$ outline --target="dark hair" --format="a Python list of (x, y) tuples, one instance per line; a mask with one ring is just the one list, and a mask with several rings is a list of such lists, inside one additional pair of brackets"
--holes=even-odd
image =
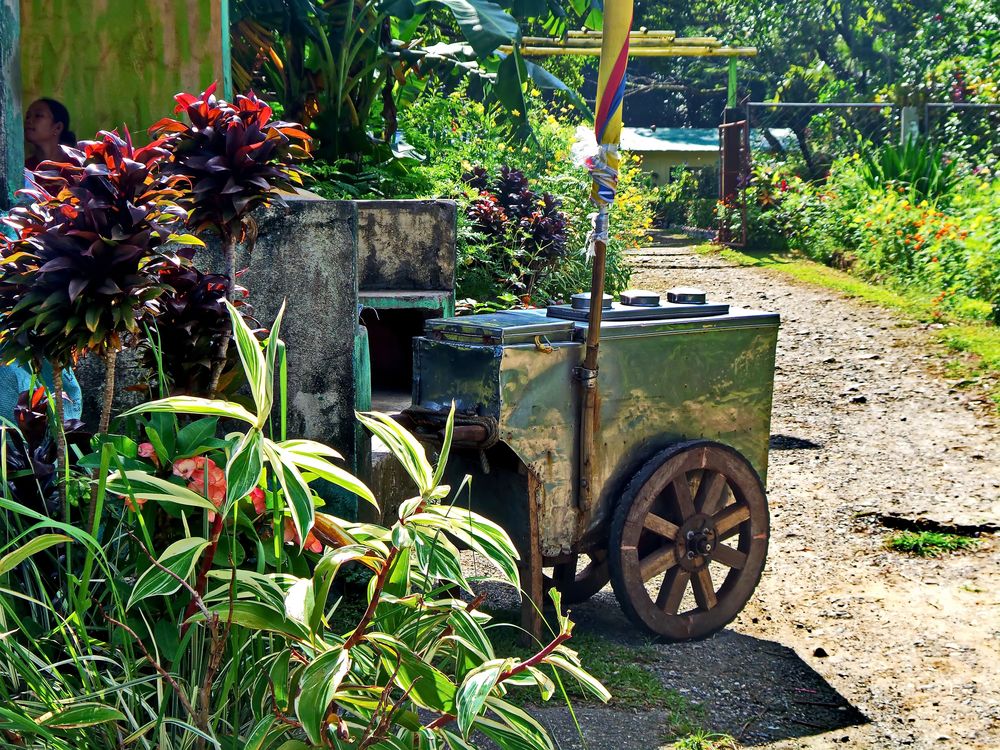
[(68, 109), (62, 103), (57, 100), (49, 98), (40, 98), (38, 101), (45, 103), (49, 108), (54, 122), (60, 123), (64, 126), (60, 134), (59, 143), (76, 146), (77, 142), (75, 134), (70, 129), (70, 117)]

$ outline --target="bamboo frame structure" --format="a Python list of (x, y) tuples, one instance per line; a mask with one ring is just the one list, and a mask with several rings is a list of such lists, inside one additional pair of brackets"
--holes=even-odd
[[(758, 50), (753, 47), (701, 47), (674, 44), (670, 46), (654, 47), (637, 46), (629, 48), (629, 57), (748, 57), (756, 56)], [(550, 46), (523, 46), (518, 51), (523, 55), (529, 57), (577, 56), (600, 56), (600, 47)], [(513, 46), (501, 46), (498, 51), (508, 54), (513, 53)]]
[[(678, 37), (674, 30), (641, 30), (629, 32), (629, 57), (718, 57), (723, 58), (752, 57), (758, 53), (755, 47), (730, 47), (713, 37)], [(518, 51), (523, 55), (533, 57), (578, 56), (599, 56), (603, 42), (602, 32), (580, 31), (569, 31), (565, 37), (523, 37)], [(499, 48), (500, 52), (508, 54), (513, 52), (513, 45), (504, 45)]]

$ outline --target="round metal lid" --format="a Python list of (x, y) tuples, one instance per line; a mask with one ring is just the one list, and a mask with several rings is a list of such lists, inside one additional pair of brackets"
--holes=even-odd
[(668, 302), (672, 303), (691, 304), (705, 304), (707, 300), (706, 292), (700, 289), (692, 287), (676, 287), (668, 291), (667, 296)]
[[(590, 310), (590, 292), (585, 293), (580, 293), (572, 295), (571, 300), (573, 309), (586, 310)], [(608, 310), (612, 308), (613, 299), (612, 296), (605, 294), (602, 300), (602, 310)]]
[(658, 293), (646, 290), (625, 290), (620, 295), (620, 303), (627, 306), (644, 307), (657, 307), (660, 303), (660, 296)]

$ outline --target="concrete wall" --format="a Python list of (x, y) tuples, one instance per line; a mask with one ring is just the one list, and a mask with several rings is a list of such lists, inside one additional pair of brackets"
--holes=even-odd
[[(288, 199), (288, 208), (272, 208), (257, 214), (259, 238), (251, 254), (241, 247), (236, 268), (247, 268), (240, 281), (248, 290), (255, 317), (266, 328), (274, 319), (283, 301), (288, 303), (281, 333), (288, 350), (288, 431), (291, 436), (320, 440), (341, 452), (350, 468), (378, 486), (390, 508), (412, 492), (408, 482), (389, 457), (381, 456), (377, 473), (369, 470), (369, 440), (353, 416), (356, 408), (369, 408), (370, 396), (367, 341), (358, 323), (359, 276), (371, 284), (399, 283), (404, 291), (420, 284), (433, 290), (453, 289), (455, 246), (455, 204), (447, 201), (334, 201)], [(96, 425), (103, 385), (103, 365), (91, 357), (75, 368), (84, 392), (86, 422)], [(115, 414), (138, 402), (143, 396), (126, 388), (146, 379), (132, 352), (119, 355)], [(210, 245), (195, 256), (199, 267), (220, 272), (223, 266), (220, 250)], [(352, 517), (356, 509), (354, 500), (334, 491), (323, 495), (334, 503), (334, 511)], [(370, 272), (366, 275), (356, 261), (360, 256), (369, 259)], [(365, 224), (359, 227), (359, 216), (364, 216)], [(384, 263), (372, 262), (376, 254)]]
[[(65, 103), (71, 114), (71, 127), (81, 139), (92, 138), (97, 131), (128, 125), (139, 141), (145, 138), (145, 129), (159, 118), (173, 112), (173, 95), (180, 91), (200, 92), (215, 79), (222, 85), (229, 76), (228, 21), (228, 0), (20, 0), (21, 30), (20, 35), (22, 99), (25, 106), (38, 97), (53, 97)], [(19, 0), (2, 0), (5, 4)]]
[(357, 201), (358, 217), (358, 256), (359, 290), (450, 290), (454, 289), (455, 259), (456, 205), (453, 201), (435, 200), (392, 200), (388, 201)]
[(661, 186), (666, 184), (670, 169), (679, 166), (687, 166), (692, 168), (717, 167), (719, 163), (718, 152), (632, 152), (642, 157), (642, 170), (652, 175), (654, 185)]

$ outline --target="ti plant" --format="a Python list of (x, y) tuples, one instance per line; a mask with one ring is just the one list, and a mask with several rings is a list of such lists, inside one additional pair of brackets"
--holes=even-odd
[[(555, 693), (559, 672), (573, 678), (585, 690), (605, 702), (610, 697), (606, 689), (583, 669), (575, 652), (567, 647), (573, 624), (560, 613), (557, 633), (532, 656), (524, 660), (497, 655), (485, 629), (492, 618), (478, 608), (482, 601), (462, 571), (457, 542), (479, 553), (498, 570), (504, 583), (519, 586), (515, 549), (505, 530), (476, 513), (443, 502), (451, 488), (439, 484), (448, 456), (454, 414), (449, 420), (437, 469), (432, 467), (416, 439), (386, 415), (360, 415), (361, 421), (391, 449), (418, 487), (419, 494), (401, 504), (396, 522), (389, 528), (367, 524), (351, 524), (317, 515), (317, 532), (324, 538), (328, 524), (335, 525), (337, 546), (325, 554), (310, 577), (248, 576), (236, 584), (237, 593), (259, 592), (252, 608), (232, 603), (232, 596), (217, 596), (208, 603), (208, 615), (267, 630), (281, 637), (287, 645), (259, 663), (253, 690), (260, 717), (252, 733), (269, 749), (290, 735), (305, 734), (306, 741), (296, 748), (473, 748), (474, 733), (487, 737), (500, 747), (551, 750), (554, 746), (546, 730), (529, 714), (506, 699), (510, 686), (536, 686), (545, 701)], [(348, 565), (363, 566), (371, 572), (365, 611), (357, 622), (349, 623), (327, 599), (338, 575)], [(561, 612), (558, 592), (552, 590), (556, 611)]]
[[(228, 418), (247, 425), (246, 432), (230, 434), (225, 445), (226, 460), (223, 496), (213, 497), (209, 472), (204, 470), (206, 487), (201, 493), (141, 470), (120, 470), (109, 479), (108, 491), (125, 495), (135, 507), (151, 499), (208, 510), (212, 516), (208, 537), (190, 542), (191, 566), (200, 558), (201, 565), (195, 587), (198, 596), (203, 595), (226, 519), (236, 514), (237, 504), (257, 489), (263, 472), (279, 486), (283, 502), (275, 511), (276, 539), (283, 535), (286, 511), (295, 537), (303, 547), (315, 521), (314, 497), (306, 477), (323, 479), (345, 489), (374, 504), (375, 500), (370, 490), (359, 480), (330, 461), (342, 458), (336, 451), (315, 441), (300, 439), (276, 441), (266, 435), (274, 399), (274, 381), (279, 352), (284, 348), (279, 336), (283, 306), (265, 343), (259, 342), (236, 308), (227, 302), (238, 353), (252, 395), (255, 412), (229, 401), (188, 396), (174, 396), (139, 405), (121, 416), (163, 413)], [(187, 614), (192, 615), (197, 607), (193, 598)]]
[[(292, 191), (303, 182), (300, 171), (290, 164), (291, 159), (308, 157), (311, 138), (299, 125), (272, 120), (272, 108), (252, 93), (237, 96), (234, 103), (215, 97), (216, 84), (212, 85), (201, 94), (177, 93), (175, 113), (185, 113), (190, 124), (164, 117), (150, 128), (150, 134), (163, 138), (173, 157), (162, 167), (165, 174), (180, 175), (190, 182), (190, 195), (185, 198), (189, 209), (188, 225), (197, 233), (210, 229), (220, 236), (226, 267), (226, 300), (233, 302), (236, 286), (236, 245), (248, 237), (248, 217), (255, 208), (272, 204), (284, 204), (277, 191)], [(230, 339), (222, 337), (215, 361), (209, 393), (213, 396), (225, 363)]]
[[(172, 394), (208, 395), (216, 355), (223, 339), (230, 337), (231, 327), (225, 299), (228, 282), (224, 275), (204, 272), (190, 264), (185, 263), (165, 270), (160, 279), (171, 287), (172, 293), (161, 298), (162, 311), (158, 315), (142, 350), (142, 363), (147, 372), (161, 374), (159, 397)], [(230, 350), (217, 387), (222, 394), (241, 382), (237, 377), (240, 369), (234, 350)], [(238, 286), (234, 303), (245, 317), (249, 308), (244, 301), (246, 290)], [(178, 253), (186, 257), (194, 253), (192, 248), (185, 248)]]
[[(160, 310), (158, 299), (167, 289), (160, 279), (160, 272), (180, 262), (162, 247), (172, 237), (171, 229), (185, 214), (177, 204), (179, 175), (155, 179), (156, 166), (168, 155), (159, 139), (140, 149), (133, 146), (129, 133), (104, 132), (97, 141), (81, 141), (76, 148), (63, 147), (64, 162), (43, 162), (33, 176), (36, 187), (22, 192), (32, 203), (15, 208), (4, 221), (17, 232), (13, 241), (0, 236), (0, 342), (5, 361), (18, 361), (37, 369), (46, 358), (54, 367), (58, 423), (63, 422), (61, 369), (92, 351), (103, 358), (107, 372), (99, 432), (107, 433), (114, 390), (115, 361), (124, 336), (139, 333), (140, 327)], [(65, 443), (60, 440), (60, 467), (65, 455)]]

